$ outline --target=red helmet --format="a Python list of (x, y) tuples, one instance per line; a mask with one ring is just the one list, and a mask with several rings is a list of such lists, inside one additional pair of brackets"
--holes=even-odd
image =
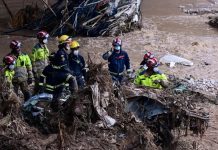
[(3, 60), (3, 61), (6, 65), (10, 65), (14, 63), (15, 62), (15, 58), (12, 56), (5, 56)]
[(17, 40), (12, 40), (10, 44), (10, 48), (13, 50), (20, 50), (21, 46), (21, 42)]
[(147, 60), (155, 57), (154, 56), (151, 52), (146, 52), (144, 56), (144, 59)]
[(115, 46), (122, 46), (122, 40), (119, 38), (117, 37), (113, 40), (112, 45)]
[(49, 34), (45, 31), (41, 31), (37, 33), (37, 39), (45, 39), (49, 37)]
[(150, 59), (149, 58), (146, 64), (148, 68), (151, 68), (149, 69), (156, 67), (158, 64), (158, 62), (157, 58), (154, 57)]

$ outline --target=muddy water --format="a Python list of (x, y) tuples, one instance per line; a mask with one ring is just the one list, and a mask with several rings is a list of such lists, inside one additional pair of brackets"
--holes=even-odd
[(207, 17), (195, 16), (196, 15), (191, 16), (187, 14), (183, 13), (179, 6), (190, 4), (190, 5), (195, 6), (202, 5), (209, 6), (213, 4), (206, 0), (144, 0), (143, 3), (142, 8), (142, 12), (144, 17), (149, 18), (153, 20), (157, 26), (158, 30), (163, 31), (167, 31), (167, 32), (184, 34), (189, 35), (193, 35), (204, 36), (208, 35), (210, 36), (214, 36), (218, 34), (218, 31), (212, 28), (211, 28), (204, 22), (208, 22)]

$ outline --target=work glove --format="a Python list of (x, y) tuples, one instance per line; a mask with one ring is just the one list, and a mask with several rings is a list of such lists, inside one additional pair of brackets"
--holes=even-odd
[(140, 68), (143, 69), (139, 74), (140, 75), (146, 74), (144, 73), (146, 72), (148, 68), (147, 65), (144, 65)]
[(132, 69), (128, 69), (127, 72), (127, 74), (129, 74), (133, 72), (133, 70)]
[(153, 70), (154, 72), (158, 74), (162, 74), (162, 73), (159, 69), (158, 67), (154, 67)]
[(90, 68), (86, 67), (82, 69), (86, 72), (90, 71), (89, 70), (89, 69)]
[(135, 74), (133, 69), (128, 69), (127, 72), (128, 78), (133, 79), (135, 78)]
[(161, 83), (161, 80), (155, 80), (153, 81), (156, 85), (157, 84)]
[(108, 59), (112, 54), (113, 50), (112, 49), (110, 50), (105, 53), (104, 53), (102, 57), (104, 58), (102, 59), (108, 60)]
[(28, 78), (27, 82), (28, 84), (32, 84), (33, 83), (33, 79), (32, 78)]
[(110, 55), (113, 53), (113, 49), (111, 48), (108, 52), (109, 56)]

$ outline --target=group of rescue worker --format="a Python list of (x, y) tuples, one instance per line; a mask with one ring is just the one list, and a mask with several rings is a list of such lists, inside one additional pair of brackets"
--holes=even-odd
[[(86, 77), (88, 68), (83, 57), (79, 54), (80, 44), (67, 35), (61, 35), (58, 39), (58, 50), (55, 52), (50, 53), (50, 52), (47, 46), (49, 35), (46, 31), (41, 31), (37, 33), (38, 43), (33, 47), (32, 51), (29, 55), (21, 51), (22, 46), (21, 42), (17, 40), (12, 40), (10, 44), (11, 52), (3, 58), (3, 66), (2, 70), (8, 82), (10, 82), (16, 94), (19, 95), (19, 87), (24, 96), (24, 101), (27, 101), (33, 94), (46, 93), (54, 94), (51, 106), (55, 111), (59, 109), (59, 99), (66, 88), (72, 93), (76, 94), (78, 90), (84, 88), (86, 84)], [(108, 61), (108, 68), (113, 81), (122, 82), (125, 71), (128, 75), (133, 72), (130, 66), (130, 60), (128, 54), (122, 48), (122, 42), (120, 38), (115, 38), (112, 43), (112, 47), (110, 50), (103, 54), (102, 58)], [(137, 71), (134, 83), (138, 85), (143, 85), (148, 87), (159, 88), (166, 87), (167, 78), (158, 68), (158, 60), (148, 51), (144, 56), (143, 60), (140, 65), (140, 67)], [(29, 85), (34, 82), (35, 84), (34, 93), (31, 93)]]

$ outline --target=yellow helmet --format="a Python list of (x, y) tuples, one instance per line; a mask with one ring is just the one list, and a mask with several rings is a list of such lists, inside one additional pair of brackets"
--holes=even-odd
[(66, 43), (71, 41), (71, 38), (67, 35), (63, 35), (61, 36), (60, 36), (58, 40), (59, 44), (61, 44)]
[(78, 42), (76, 41), (72, 41), (70, 44), (70, 48), (73, 49), (79, 48), (80, 46)]

